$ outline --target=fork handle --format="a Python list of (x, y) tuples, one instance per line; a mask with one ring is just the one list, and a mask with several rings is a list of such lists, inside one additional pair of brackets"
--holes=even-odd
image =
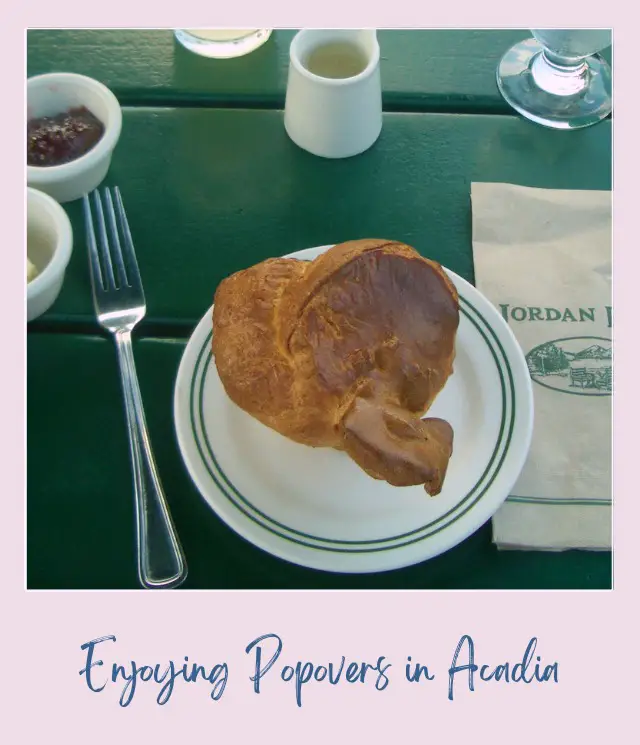
[(114, 335), (116, 344), (127, 420), (131, 460), (134, 478), (138, 573), (141, 584), (146, 588), (173, 588), (181, 584), (187, 577), (187, 564), (169, 510), (153, 456), (135, 365), (130, 331), (117, 331)]

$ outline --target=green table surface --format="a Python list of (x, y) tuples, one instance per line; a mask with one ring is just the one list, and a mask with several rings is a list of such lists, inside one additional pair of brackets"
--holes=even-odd
[[(146, 411), (160, 472), (189, 564), (189, 588), (611, 588), (610, 552), (498, 552), (492, 544), (489, 523), (448, 553), (408, 569), (372, 575), (339, 575), (308, 570), (268, 556), (235, 534), (209, 508), (190, 481), (176, 444), (172, 413), (173, 384), (184, 345), (196, 323), (208, 309), (218, 282), (227, 274), (266, 258), (308, 247), (361, 237), (402, 239), (472, 281), (470, 182), (503, 181), (549, 188), (611, 189), (611, 121), (577, 132), (557, 132), (538, 127), (512, 114), (499, 98), (493, 77), (500, 52), (526, 34), (518, 31), (381, 31), (385, 117), (381, 137), (370, 151), (351, 160), (320, 160), (296, 147), (285, 135), (282, 111), (290, 31), (278, 31), (262, 49), (245, 58), (224, 63), (199, 58), (176, 46), (170, 31), (30, 31), (28, 35), (28, 75), (62, 69), (96, 76), (114, 89), (124, 106), (123, 131), (106, 181), (121, 187), (144, 281), (148, 314), (136, 335), (135, 352)], [(29, 588), (135, 588), (133, 493), (123, 410), (114, 347), (94, 321), (80, 201), (65, 205), (74, 229), (74, 250), (60, 297), (48, 313), (27, 326), (27, 580)]]

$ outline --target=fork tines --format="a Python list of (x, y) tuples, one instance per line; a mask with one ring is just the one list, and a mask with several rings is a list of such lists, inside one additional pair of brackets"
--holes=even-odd
[[(112, 190), (104, 186), (102, 198), (98, 189), (83, 197), (87, 241), (89, 252), (92, 284), (95, 292), (98, 288), (105, 291), (122, 289), (126, 287), (142, 291), (140, 275), (127, 218), (119, 189), (116, 185)], [(97, 225), (98, 240), (96, 240), (96, 230), (93, 225)]]

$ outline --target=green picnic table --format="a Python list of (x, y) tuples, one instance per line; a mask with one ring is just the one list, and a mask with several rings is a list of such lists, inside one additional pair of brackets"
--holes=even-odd
[[(384, 123), (379, 141), (367, 153), (348, 160), (323, 160), (301, 150), (288, 139), (282, 123), (291, 30), (277, 30), (261, 49), (236, 60), (206, 60), (179, 47), (170, 30), (29, 30), (27, 75), (66, 70), (93, 76), (111, 88), (123, 106), (123, 131), (105, 183), (120, 186), (133, 235), (147, 299), (147, 316), (136, 332), (134, 345), (139, 378), (156, 459), (190, 571), (184, 589), (506, 589), (611, 588), (611, 553), (568, 550), (564, 552), (498, 551), (492, 543), (490, 522), (446, 554), (401, 570), (359, 575), (322, 572), (294, 565), (261, 551), (230, 529), (205, 502), (190, 479), (179, 453), (173, 421), (173, 390), (179, 361), (191, 333), (211, 304), (216, 287), (226, 275), (269, 257), (358, 237), (387, 237), (407, 242), (473, 283), (469, 184), (473, 181), (501, 181), (546, 188), (611, 189), (611, 120), (574, 132), (546, 130), (519, 117), (503, 102), (495, 83), (495, 68), (504, 50), (529, 34), (526, 30), (476, 31), (379, 30)], [(36, 589), (137, 588), (132, 480), (123, 406), (114, 347), (94, 318), (80, 200), (65, 205), (74, 229), (74, 249), (62, 292), (52, 309), (27, 327), (27, 587)]]

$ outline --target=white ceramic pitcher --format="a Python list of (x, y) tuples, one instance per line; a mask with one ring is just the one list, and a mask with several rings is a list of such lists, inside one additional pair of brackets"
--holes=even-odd
[[(302, 148), (316, 155), (328, 158), (344, 158), (359, 154), (371, 147), (379, 136), (382, 125), (382, 107), (379, 63), (380, 51), (375, 30), (328, 30), (304, 29), (295, 36), (290, 46), (290, 61), (286, 97), (284, 123), (289, 137)], [(351, 77), (337, 78), (322, 77), (309, 71), (305, 65), (310, 53), (319, 46), (338, 41), (356, 44), (367, 60), (365, 70)]]

